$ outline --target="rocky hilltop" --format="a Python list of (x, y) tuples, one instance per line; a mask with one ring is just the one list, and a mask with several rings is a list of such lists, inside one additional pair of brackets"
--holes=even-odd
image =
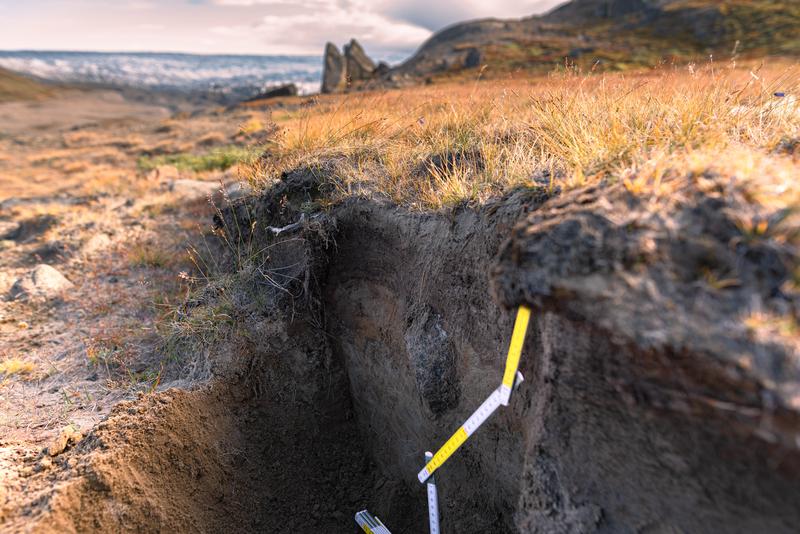
[[(800, 3), (775, 0), (574, 0), (544, 15), (514, 20), (485, 19), (457, 24), (441, 30), (425, 42), (411, 58), (395, 68), (376, 73), (381, 80), (394, 84), (429, 78), (459, 75), (480, 67), (489, 75), (518, 71), (548, 71), (566, 64), (587, 68), (614, 70), (651, 66), (665, 62), (681, 62), (705, 58), (712, 54), (717, 58), (737, 54), (757, 57), (768, 55), (796, 56), (800, 53)], [(377, 77), (373, 75), (365, 78), (351, 77), (351, 86)], [(346, 84), (341, 80), (326, 86), (343, 88)]]

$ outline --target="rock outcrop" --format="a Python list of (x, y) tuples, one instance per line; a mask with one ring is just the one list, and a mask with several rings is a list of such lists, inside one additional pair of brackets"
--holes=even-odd
[(376, 69), (376, 65), (366, 54), (362, 46), (353, 38), (349, 44), (344, 46), (344, 53), (346, 61), (347, 73), (347, 77), (349, 82), (369, 80)]
[[(395, 85), (413, 83), (444, 73), (486, 66), (491, 73), (518, 69), (531, 69), (547, 72), (567, 58), (580, 59), (583, 66), (604, 65), (610, 52), (638, 66), (653, 66), (668, 58), (687, 61), (710, 52), (726, 57), (736, 47), (740, 53), (769, 54), (795, 56), (800, 52), (800, 42), (796, 37), (800, 28), (800, 13), (785, 0), (774, 0), (759, 2), (722, 2), (711, 0), (575, 0), (563, 4), (546, 14), (513, 20), (486, 19), (469, 21), (447, 27), (431, 36), (410, 58), (382, 77)], [(633, 46), (648, 48), (647, 55), (629, 54)]]
[(344, 58), (334, 43), (326, 43), (324, 59), (323, 76), (321, 91), (323, 93), (333, 93), (342, 90), (346, 85), (346, 64)]
[(254, 102), (256, 101), (280, 97), (298, 96), (299, 92), (298, 87), (293, 83), (280, 85), (271, 87), (260, 93), (246, 100), (246, 102)]
[(387, 73), (390, 69), (384, 62), (377, 65), (366, 53), (363, 48), (357, 40), (353, 39), (345, 46), (343, 55), (333, 43), (327, 43), (325, 51), (322, 87), (322, 93), (334, 93), (342, 90), (352, 85), (368, 81)]

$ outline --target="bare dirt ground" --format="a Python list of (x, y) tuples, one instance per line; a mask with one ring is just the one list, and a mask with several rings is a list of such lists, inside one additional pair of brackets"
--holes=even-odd
[[(5, 499), (32, 469), (24, 460), (34, 458), (56, 438), (87, 431), (108, 414), (113, 405), (169, 382), (179, 364), (156, 342), (159, 322), (186, 288), (186, 274), (194, 272), (185, 250), (199, 240), (212, 215), (209, 193), (238, 183), (236, 167), (199, 172), (167, 166), (142, 170), (138, 160), (173, 154), (205, 154), (218, 148), (245, 144), (240, 126), (257, 120), (257, 112), (223, 112), (173, 117), (162, 107), (131, 103), (112, 92), (70, 92), (49, 100), (0, 104), (0, 489), (0, 516)], [(16, 281), (42, 263), (55, 268), (74, 285), (47, 297), (14, 298), (10, 292)]]
[(42, 133), (50, 131), (82, 127), (123, 120), (140, 121), (144, 122), (168, 118), (171, 114), (168, 109), (160, 106), (128, 101), (120, 93), (113, 91), (83, 91), (75, 89), (61, 92), (56, 97), (29, 101), (13, 101), (0, 104), (0, 129), (4, 134), (25, 135), (33, 132)]

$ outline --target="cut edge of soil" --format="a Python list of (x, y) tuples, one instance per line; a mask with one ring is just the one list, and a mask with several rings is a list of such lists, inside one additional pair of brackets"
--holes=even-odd
[[(78, 445), (51, 460), (33, 459), (24, 505), (0, 510), (0, 525), (10, 530), (235, 531), (285, 531), (290, 526), (334, 532), (353, 530), (352, 514), (367, 507), (397, 531), (423, 531), (426, 515), (424, 488), (415, 481), (423, 452), (443, 442), (499, 382), (513, 314), (488, 295), (492, 281), (514, 279), (512, 285), (494, 287), (506, 306), (520, 302), (519, 289), (540, 288), (523, 278), (538, 273), (529, 259), (516, 267), (512, 231), (523, 248), (537, 236), (523, 217), (548, 204), (546, 195), (521, 189), (478, 209), (458, 209), (448, 215), (413, 213), (374, 200), (350, 199), (304, 224), (297, 239), (279, 240), (267, 230), (260, 235), (253, 229), (285, 226), (298, 220), (302, 208), (319, 195), (317, 178), (305, 174), (288, 177), (261, 198), (234, 204), (217, 223), (237, 230), (236, 241), (259, 250), (270, 244), (269, 269), (282, 273), (286, 284), (264, 283), (250, 273), (234, 299), (243, 311), (235, 337), (201, 356), (213, 379), (188, 391), (172, 389), (120, 405)], [(499, 412), (438, 476), (445, 530), (464, 532), (520, 531), (545, 532), (582, 531), (711, 532), (742, 527), (789, 533), (797, 521), (800, 463), (797, 447), (756, 433), (758, 420), (717, 408), (700, 410), (684, 396), (665, 397), (671, 389), (713, 384), (721, 390), (745, 383), (740, 375), (729, 376), (724, 361), (693, 361), (699, 353), (644, 349), (631, 341), (608, 335), (601, 321), (591, 322), (568, 305), (581, 300), (561, 292), (562, 306), (538, 307), (527, 339), (522, 368), (527, 380), (509, 409)], [(220, 292), (210, 290), (187, 308), (213, 304)], [(794, 414), (781, 420), (789, 435), (798, 429)], [(711, 373), (692, 382), (683, 380), (700, 368)], [(226, 224), (226, 218), (254, 224)], [(491, 270), (501, 249), (500, 266)]]

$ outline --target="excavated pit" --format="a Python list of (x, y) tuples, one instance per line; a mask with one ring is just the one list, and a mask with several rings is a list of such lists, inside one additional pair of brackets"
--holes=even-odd
[[(731, 322), (738, 300), (761, 294), (768, 308), (779, 262), (769, 249), (743, 251), (748, 263), (731, 261), (744, 284), (736, 292), (704, 302), (693, 284), (670, 293), (669, 284), (684, 284), (686, 278), (667, 276), (640, 253), (670, 249), (631, 204), (623, 209), (640, 224), (615, 220), (615, 194), (586, 190), (558, 200), (536, 191), (519, 191), (475, 209), (461, 208), (445, 214), (411, 212), (375, 200), (349, 199), (325, 214), (307, 217), (299, 231), (276, 235), (267, 229), (297, 222), (302, 207), (324, 194), (312, 173), (292, 174), (262, 197), (232, 206), (218, 222), (251, 250), (270, 250), (250, 271), (237, 275), (244, 290), (210, 286), (185, 312), (215, 304), (226, 291), (239, 313), (234, 335), (199, 358), (193, 374), (211, 377), (209, 384), (187, 391), (174, 389), (122, 405), (72, 451), (56, 459), (50, 488), (33, 497), (9, 526), (36, 524), (41, 531), (354, 532), (353, 513), (367, 507), (395, 532), (426, 532), (425, 492), (416, 479), (426, 450), (435, 450), (499, 384), (516, 306), (524, 302), (535, 307), (520, 366), (526, 379), (508, 408), (502, 409), (437, 473), (443, 532), (644, 533), (793, 532), (800, 521), (800, 422), (792, 401), (798, 382), (796, 355), (785, 347), (746, 340)], [(686, 223), (681, 250), (692, 252), (692, 231), (723, 241), (730, 230), (723, 221), (697, 216), (704, 199), (690, 198), (676, 217)], [(631, 272), (642, 277), (647, 297), (636, 294)]]

